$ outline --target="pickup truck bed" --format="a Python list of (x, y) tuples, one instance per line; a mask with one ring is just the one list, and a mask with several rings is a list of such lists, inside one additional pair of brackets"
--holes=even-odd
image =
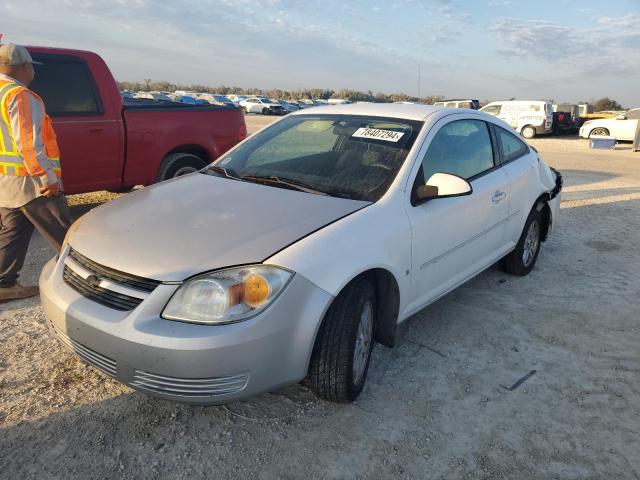
[(32, 57), (44, 65), (36, 65), (36, 78), (30, 87), (44, 99), (48, 114), (52, 117), (60, 148), (64, 184), (66, 193), (78, 193), (104, 189), (115, 190), (124, 189), (140, 184), (145, 185), (202, 168), (247, 136), (243, 112), (239, 108), (208, 105), (188, 105), (177, 103), (124, 103), (116, 83), (105, 62), (97, 54), (85, 51), (37, 47), (29, 47)]

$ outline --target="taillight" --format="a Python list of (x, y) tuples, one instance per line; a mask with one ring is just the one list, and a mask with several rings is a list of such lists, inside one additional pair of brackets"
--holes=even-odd
[(247, 136), (247, 129), (245, 124), (244, 121), (240, 127), (238, 134), (239, 141), (240, 141), (244, 140)]
[(564, 119), (564, 114), (562, 113), (561, 112), (558, 116), (559, 121), (563, 121)]

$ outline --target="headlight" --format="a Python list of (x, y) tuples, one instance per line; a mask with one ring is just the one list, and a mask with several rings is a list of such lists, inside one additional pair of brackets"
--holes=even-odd
[(292, 277), (292, 272), (273, 266), (263, 265), (255, 265), (212, 272), (192, 279), (181, 286), (175, 293), (165, 308), (162, 317), (169, 320), (206, 324), (221, 324), (232, 323), (247, 319), (264, 309), (279, 295)]

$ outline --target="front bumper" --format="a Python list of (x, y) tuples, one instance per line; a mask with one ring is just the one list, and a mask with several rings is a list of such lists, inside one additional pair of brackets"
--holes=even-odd
[(66, 256), (62, 254), (59, 261), (52, 260), (46, 264), (40, 278), (41, 301), (54, 333), (83, 359), (131, 387), (168, 400), (204, 405), (225, 403), (300, 381), (305, 377), (317, 329), (333, 297), (300, 275), (295, 275), (283, 293), (262, 313), (248, 320), (234, 324), (216, 326), (189, 324), (161, 319), (160, 314), (178, 286), (161, 284), (139, 305), (131, 311), (117, 311), (86, 298), (64, 282), (62, 273)]

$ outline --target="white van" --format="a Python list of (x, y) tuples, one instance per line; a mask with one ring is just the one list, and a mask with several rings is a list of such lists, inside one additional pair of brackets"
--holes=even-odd
[(551, 102), (547, 101), (493, 101), (479, 110), (495, 116), (507, 122), (525, 138), (530, 139), (538, 135), (550, 134), (552, 132), (553, 114), (553, 107)]

